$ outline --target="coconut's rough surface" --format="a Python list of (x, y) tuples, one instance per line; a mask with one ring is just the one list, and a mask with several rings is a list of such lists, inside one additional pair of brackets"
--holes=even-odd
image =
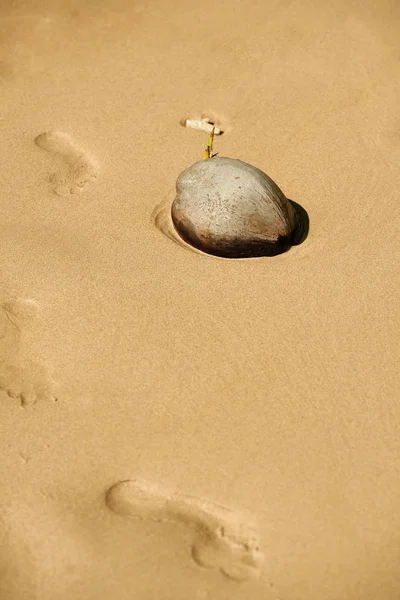
[(176, 196), (171, 209), (172, 220), (179, 235), (189, 244), (204, 252), (225, 258), (239, 258), (277, 255), (288, 250), (292, 245), (299, 243), (302, 233), (301, 221), (294, 205), (288, 200), (280, 189), (265, 173), (253, 166), (237, 159), (222, 157), (214, 157), (210, 159), (197, 162), (181, 173), (176, 181)]

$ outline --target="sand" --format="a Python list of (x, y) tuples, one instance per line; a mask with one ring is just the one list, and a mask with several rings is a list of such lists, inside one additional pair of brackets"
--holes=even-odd
[[(129, 2), (125, 0), (16, 1), (0, 7), (1, 160), (0, 235), (0, 446), (2, 470), (0, 512), (0, 600), (37, 600), (398, 600), (400, 592), (399, 280), (400, 92), (399, 2), (252, 0)], [(181, 126), (181, 121), (209, 117), (225, 133), (215, 138), (215, 151), (262, 168), (310, 217), (310, 232), (304, 243), (279, 256), (239, 260), (222, 259), (197, 252), (175, 237), (168, 215), (178, 174), (203, 156), (208, 133)]]

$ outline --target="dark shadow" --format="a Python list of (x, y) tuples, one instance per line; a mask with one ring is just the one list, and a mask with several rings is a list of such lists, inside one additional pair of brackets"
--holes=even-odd
[(299, 204), (292, 200), (288, 199), (291, 204), (295, 210), (296, 216), (296, 226), (291, 242), (292, 245), (299, 245), (303, 243), (306, 239), (308, 235), (309, 231), (309, 217), (307, 211)]

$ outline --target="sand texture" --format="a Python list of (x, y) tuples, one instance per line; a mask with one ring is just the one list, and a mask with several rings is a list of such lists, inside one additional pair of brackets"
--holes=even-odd
[[(0, 226), (0, 437), (1, 475), (0, 526), (0, 600), (398, 600), (400, 596), (400, 315), (400, 208), (400, 6), (397, 0), (366, 1), (223, 0), (219, 1), (38, 0), (17, 0), (0, 5), (1, 167)], [(177, 176), (204, 156), (211, 123), (217, 125), (214, 152), (252, 164), (273, 179), (287, 198), (304, 208), (310, 220), (306, 241), (275, 257), (228, 259), (203, 253), (180, 238), (170, 218)]]

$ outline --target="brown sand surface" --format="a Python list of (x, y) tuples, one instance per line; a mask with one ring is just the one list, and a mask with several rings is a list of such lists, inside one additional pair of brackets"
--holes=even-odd
[[(0, 453), (2, 467), (0, 513), (0, 600), (398, 600), (400, 594), (399, 275), (400, 105), (400, 6), (397, 0), (305, 0), (137, 1), (17, 0), (0, 6), (1, 163), (0, 232)], [(177, 174), (202, 157), (208, 135), (180, 126), (180, 119), (210, 115), (226, 132), (214, 142), (219, 155), (237, 157), (266, 171), (310, 216), (310, 234), (304, 243), (274, 258), (225, 260), (196, 252), (171, 240), (168, 220), (155, 225), (154, 208), (172, 204)], [(202, 568), (190, 554), (198, 550), (209, 557)]]

